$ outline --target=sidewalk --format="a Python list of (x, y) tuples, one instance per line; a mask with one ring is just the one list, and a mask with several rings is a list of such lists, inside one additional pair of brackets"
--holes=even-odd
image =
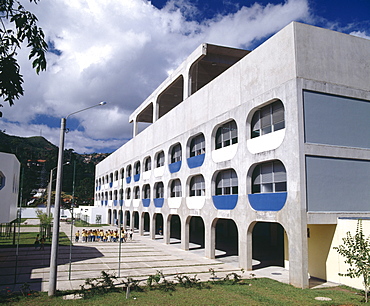
[[(86, 278), (100, 277), (101, 271), (112, 273), (121, 278), (130, 277), (140, 280), (145, 280), (150, 275), (154, 275), (159, 270), (170, 279), (177, 274), (197, 275), (203, 282), (209, 280), (212, 276), (208, 269), (214, 269), (216, 277), (223, 277), (227, 274), (234, 272), (246, 278), (252, 273), (258, 277), (269, 277), (289, 284), (289, 271), (281, 267), (272, 267), (251, 271), (246, 271), (243, 275), (238, 267), (238, 256), (215, 259), (204, 258), (204, 249), (196, 249), (197, 245), (190, 245), (190, 251), (181, 250), (179, 241), (171, 238), (171, 244), (165, 245), (161, 236), (157, 236), (155, 240), (150, 239), (149, 236), (140, 236), (135, 232), (132, 241), (121, 244), (121, 260), (119, 261), (120, 254), (119, 243), (109, 242), (105, 243), (101, 242), (76, 243), (72, 246), (71, 259), (71, 272), (69, 272), (70, 264), (70, 246), (59, 246), (57, 285), (57, 290), (66, 290), (79, 289), (83, 285)], [(50, 255), (50, 245), (46, 245), (44, 251), (37, 250), (33, 247), (21, 247), (17, 258), (15, 248), (0, 248), (0, 290), (8, 286), (12, 290), (18, 290), (26, 282), (30, 285), (32, 290), (43, 291), (48, 291)], [(70, 236), (70, 226), (62, 221), (60, 230)], [(22, 231), (31, 231), (30, 228), (22, 228)], [(216, 251), (216, 256), (221, 255), (220, 251)], [(102, 227), (106, 229), (115, 227)]]

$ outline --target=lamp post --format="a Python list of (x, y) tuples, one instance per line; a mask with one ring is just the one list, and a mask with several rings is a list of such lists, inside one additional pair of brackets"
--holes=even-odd
[[(58, 168), (56, 167), (54, 167), (50, 172), (50, 176), (48, 188), (47, 206), (47, 210), (46, 213), (49, 218), (51, 215), (51, 205), (52, 191), (53, 173), (54, 170)], [(47, 231), (47, 236), (50, 240), (50, 226), (49, 224)], [(67, 162), (62, 165), (67, 165), (71, 162)]]
[[(51, 198), (52, 190), (53, 172), (54, 170), (58, 168), (56, 167), (54, 167), (50, 172), (50, 176), (48, 188), (47, 208), (47, 215), (50, 216), (51, 214)], [(67, 162), (62, 165), (67, 165), (71, 162)]]
[(60, 203), (62, 183), (63, 167), (64, 140), (66, 128), (66, 121), (70, 116), (75, 114), (98, 106), (105, 105), (107, 102), (100, 102), (99, 104), (74, 112), (70, 114), (65, 118), (61, 118), (61, 122), (60, 135), (58, 156), (57, 173), (56, 189), (55, 198), (53, 228), (52, 244), (51, 246), (50, 265), (49, 284), (48, 295), (50, 296), (54, 296), (56, 292), (57, 272), (57, 260), (59, 237), (60, 209)]
[(73, 242), (72, 244), (73, 234), (73, 230), (74, 216), (74, 212), (73, 212), (75, 204), (75, 180), (76, 164), (76, 160), (74, 160), (73, 175), (73, 185), (72, 194), (71, 213), (71, 218), (70, 237), (70, 242), (69, 261), (69, 281), (71, 278), (71, 272), (72, 254), (72, 248)]

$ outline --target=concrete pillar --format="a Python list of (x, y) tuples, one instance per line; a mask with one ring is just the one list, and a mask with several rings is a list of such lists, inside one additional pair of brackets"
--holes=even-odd
[(123, 213), (123, 228), (126, 229), (127, 219), (127, 215), (125, 210)]
[(181, 223), (181, 249), (188, 251), (189, 249), (189, 226), (191, 217), (189, 217), (184, 219), (183, 221), (180, 217)]
[(290, 284), (296, 287), (303, 288), (309, 288), (308, 267), (308, 257), (307, 234), (307, 226), (301, 226), (299, 231), (296, 226), (293, 230), (289, 232), (287, 231), (289, 251), (289, 280)]
[(191, 81), (189, 77), (189, 69), (187, 69), (183, 74), (184, 81), (183, 92), (183, 98), (184, 100), (188, 98), (190, 95), (190, 81)]
[(150, 227), (149, 225), (150, 231), (150, 238), (153, 240), (155, 240), (156, 223), (156, 221), (155, 223), (156, 215), (155, 213), (150, 220)]
[(212, 224), (207, 226), (205, 223), (205, 257), (212, 259), (216, 258), (215, 257), (215, 239), (216, 233), (215, 228), (216, 222), (212, 222)]
[(237, 227), (238, 229), (238, 249), (239, 263), (239, 267), (244, 269), (247, 270), (248, 262), (248, 258), (252, 253), (250, 249), (250, 254), (248, 253), (247, 230), (244, 225), (241, 228)]
[(169, 215), (165, 220), (165, 217), (163, 217), (163, 236), (165, 244), (170, 244), (170, 237), (171, 221), (171, 217), (173, 216)]
[(139, 235), (142, 236), (143, 236), (144, 232), (144, 213), (141, 213), (141, 215), (139, 215)]
[(158, 102), (157, 100), (153, 102), (153, 123), (158, 120), (159, 116), (159, 111)]
[(136, 119), (136, 117), (133, 122), (133, 137), (135, 137), (138, 133), (138, 123)]
[[(249, 227), (246, 234), (245, 251), (246, 251), (245, 257), (243, 260), (243, 266), (240, 267), (242, 267), (246, 270), (248, 271), (252, 271), (252, 265), (253, 267), (252, 258), (252, 252), (253, 248), (252, 243), (252, 237), (254, 224), (253, 224), (249, 226)], [(242, 243), (241, 241), (240, 244)], [(239, 257), (240, 259), (240, 254)]]
[(133, 221), (134, 212), (130, 212), (130, 226), (129, 224), (130, 229), (132, 229), (133, 231), (134, 227), (134, 219)]

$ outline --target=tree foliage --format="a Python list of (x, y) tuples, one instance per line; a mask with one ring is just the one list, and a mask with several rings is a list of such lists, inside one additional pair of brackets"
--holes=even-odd
[(53, 218), (52, 216), (48, 216), (46, 212), (45, 214), (42, 210), (38, 209), (36, 210), (36, 214), (40, 221), (40, 225), (42, 226), (46, 226), (50, 225)]
[(362, 277), (365, 291), (365, 301), (368, 302), (368, 294), (370, 287), (370, 235), (367, 239), (363, 232), (362, 224), (362, 220), (359, 220), (357, 226), (356, 233), (353, 237), (349, 231), (344, 239), (343, 237), (343, 245), (334, 248), (341, 255), (346, 258), (344, 262), (350, 265), (348, 269), (347, 268), (347, 273), (338, 273), (342, 276), (347, 276), (351, 278), (358, 278)]
[[(0, 0), (0, 34), (1, 38), (0, 55), (0, 95), (4, 101), (9, 103), (10, 106), (14, 104), (14, 100), (19, 98), (24, 93), (22, 85), (24, 81), (23, 77), (20, 73), (20, 67), (16, 58), (17, 52), (21, 47), (24, 42), (27, 43), (27, 48), (30, 48), (29, 60), (32, 60), (32, 65), (37, 74), (41, 71), (46, 69), (46, 60), (45, 56), (47, 49), (47, 44), (44, 38), (45, 36), (43, 31), (37, 24), (38, 19), (35, 15), (25, 9), (18, 0)], [(37, 4), (38, 0), (28, 0)], [(0, 111), (0, 117), (3, 115)]]

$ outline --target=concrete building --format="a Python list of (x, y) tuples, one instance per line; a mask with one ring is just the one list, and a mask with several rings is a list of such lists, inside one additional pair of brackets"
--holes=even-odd
[(299, 23), (293, 22), (251, 52), (242, 50), (206, 44), (200, 46), (129, 116), (133, 126), (133, 138), (96, 166), (96, 188), (95, 207), (105, 208), (106, 215), (101, 222), (114, 224), (117, 219), (132, 227), (138, 228), (141, 235), (147, 231), (154, 240), (156, 234), (163, 232), (164, 243), (170, 243), (170, 238), (178, 238), (184, 251), (195, 243), (204, 250), (205, 257), (214, 258), (217, 250), (223, 250), (225, 255), (238, 255), (240, 267), (250, 270), (267, 265), (280, 265), (289, 269), (290, 284), (303, 288), (307, 287), (310, 276), (346, 284), (349, 279), (338, 276), (338, 272), (345, 272), (342, 260), (332, 247), (338, 244), (346, 231), (356, 228), (357, 218), (362, 218), (365, 230), (370, 233), (370, 77), (370, 41), (356, 37)]
[(20, 163), (15, 155), (7, 153), (0, 152), (0, 224), (5, 223), (9, 223), (17, 218), (17, 209), (19, 190), (20, 168)]

